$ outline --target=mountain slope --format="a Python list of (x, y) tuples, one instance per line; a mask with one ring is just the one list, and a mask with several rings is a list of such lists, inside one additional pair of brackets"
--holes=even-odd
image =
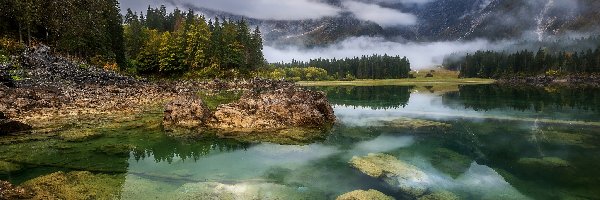
[[(434, 41), (482, 38), (493, 39), (510, 39), (526, 37), (530, 39), (542, 39), (548, 36), (565, 34), (572, 32), (598, 32), (600, 21), (600, 1), (590, 0), (436, 0), (420, 5), (407, 5), (399, 3), (380, 3), (381, 6), (416, 15), (418, 19), (418, 23), (414, 25), (385, 28), (373, 22), (359, 20), (352, 13), (346, 12), (334, 17), (328, 17), (316, 20), (284, 21), (248, 19), (251, 24), (260, 26), (264, 34), (267, 45), (293, 45), (314, 46), (330, 44), (350, 37), (365, 36), (378, 36), (397, 41)], [(204, 9), (202, 12), (211, 17), (218, 16), (224, 18), (240, 18), (242, 17)], [(343, 6), (340, 0), (324, 0), (322, 1), (336, 6)]]

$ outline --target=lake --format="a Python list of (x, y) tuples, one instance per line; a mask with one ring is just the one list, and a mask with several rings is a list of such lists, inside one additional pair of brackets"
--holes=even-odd
[[(37, 177), (60, 171), (89, 171), (95, 174), (106, 174), (115, 181), (96, 183), (115, 190), (114, 199), (192, 199), (196, 198), (269, 199), (332, 199), (344, 193), (359, 189), (375, 189), (398, 199), (411, 198), (396, 185), (365, 175), (348, 163), (355, 156), (366, 156), (373, 153), (385, 153), (413, 166), (428, 176), (425, 186), (429, 191), (448, 191), (463, 199), (599, 199), (600, 193), (600, 88), (526, 87), (506, 87), (494, 85), (465, 85), (452, 87), (375, 86), (355, 87), (349, 86), (315, 87), (309, 88), (326, 92), (337, 117), (337, 122), (322, 139), (305, 144), (285, 145), (262, 142), (243, 142), (210, 136), (191, 138), (176, 138), (167, 136), (161, 128), (162, 112), (158, 110), (143, 113), (115, 122), (79, 122), (60, 127), (63, 134), (48, 136), (21, 136), (0, 138), (0, 179), (20, 184)], [(64, 134), (83, 131), (99, 133), (90, 138), (69, 140)]]

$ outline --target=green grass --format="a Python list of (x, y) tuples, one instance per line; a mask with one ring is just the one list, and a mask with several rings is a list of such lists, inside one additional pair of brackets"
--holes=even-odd
[[(434, 85), (454, 85), (477, 84), (490, 84), (496, 81), (492, 79), (470, 78), (458, 78), (458, 72), (440, 69), (436, 69), (433, 73), (429, 70), (424, 70), (418, 73), (414, 71), (410, 73), (417, 78), (397, 79), (379, 79), (375, 80), (371, 79), (363, 79), (352, 81), (301, 81), (297, 83), (302, 86), (368, 86), (401, 85), (425, 85), (429, 86)], [(426, 73), (431, 73), (434, 77), (425, 77)]]
[(479, 79), (473, 78), (465, 79), (453, 78), (455, 79), (443, 78), (416, 78), (414, 79), (392, 79), (370, 80), (364, 80), (366, 79), (351, 81), (302, 81), (298, 82), (299, 85), (304, 86), (372, 86), (395, 85), (444, 85), (448, 84), (452, 85), (477, 84), (490, 84), (496, 81), (492, 79)]

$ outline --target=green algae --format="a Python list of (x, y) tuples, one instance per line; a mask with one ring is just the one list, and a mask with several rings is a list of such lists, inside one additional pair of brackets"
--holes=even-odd
[(59, 137), (63, 140), (70, 142), (81, 142), (93, 139), (98, 138), (103, 134), (92, 129), (85, 128), (83, 129), (73, 129), (66, 131), (60, 132)]
[(357, 190), (346, 193), (341, 195), (336, 198), (336, 200), (394, 200), (394, 198), (390, 196), (388, 196), (381, 192), (376, 190), (370, 189), (368, 190)]
[(304, 128), (295, 128), (290, 128), (278, 130), (264, 131), (230, 130), (232, 131), (216, 131), (215, 133), (218, 137), (223, 138), (233, 139), (237, 140), (241, 142), (266, 142), (278, 144), (293, 145), (301, 145), (310, 144), (315, 142), (324, 140), (329, 132), (329, 128), (320, 129)]
[(122, 185), (124, 181), (124, 176), (120, 175), (94, 174), (90, 172), (80, 171), (68, 172), (70, 173), (61, 172), (57, 172), (36, 178), (23, 183), (21, 186), (33, 192), (34, 196), (32, 199), (68, 199), (76, 200), (99, 199), (118, 199), (120, 195)]
[(541, 158), (522, 158), (518, 160), (518, 163), (522, 165), (526, 166), (530, 168), (539, 168), (539, 167), (547, 169), (550, 168), (566, 168), (571, 166), (571, 164), (567, 161), (557, 157), (545, 157)]
[(432, 153), (431, 157), (429, 157), (432, 165), (439, 170), (455, 178), (467, 171), (473, 161), (468, 157), (446, 148), (436, 148)]
[(0, 174), (9, 174), (22, 170), (23, 168), (21, 165), (8, 162), (0, 160)]
[(385, 126), (393, 128), (415, 129), (430, 128), (439, 128), (444, 129), (452, 127), (451, 125), (446, 123), (427, 120), (401, 117), (390, 121), (382, 121), (381, 123)]
[(231, 103), (232, 103), (240, 99), (244, 92), (245, 91), (234, 90), (230, 90), (232, 91), (221, 91), (217, 92), (207, 91), (202, 91), (198, 93), (202, 100), (209, 109), (214, 110), (220, 105)]
[(552, 144), (566, 145), (577, 146), (583, 148), (591, 149), (596, 147), (596, 145), (591, 143), (593, 137), (587, 134), (579, 132), (574, 132), (568, 131), (570, 132), (555, 130), (550, 130), (548, 131), (543, 131), (546, 140), (544, 142)]
[(326, 199), (324, 194), (309, 188), (294, 187), (270, 183), (259, 183), (245, 182), (234, 184), (226, 184), (214, 182), (202, 182), (198, 183), (189, 183), (182, 186), (177, 190), (175, 192), (175, 199), (182, 200), (205, 199), (216, 200), (227, 200), (246, 199), (250, 200), (275, 199), (304, 200), (305, 199), (317, 200)]

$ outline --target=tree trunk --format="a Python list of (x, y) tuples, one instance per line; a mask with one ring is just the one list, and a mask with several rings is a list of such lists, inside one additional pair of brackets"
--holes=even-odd
[(19, 29), (18, 27), (19, 31), (19, 39), (20, 43), (23, 43), (22, 30), (21, 22), (18, 22)]
[(28, 46), (31, 46), (31, 26), (29, 22), (27, 27), (28, 37)]

